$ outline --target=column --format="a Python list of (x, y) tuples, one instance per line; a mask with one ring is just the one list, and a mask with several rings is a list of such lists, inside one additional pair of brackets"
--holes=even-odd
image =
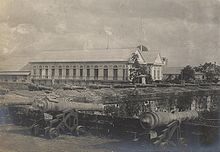
[(99, 71), (98, 80), (104, 80), (103, 67), (102, 68), (99, 64)]
[(66, 79), (66, 68), (63, 64), (62, 67), (62, 79)]
[(90, 80), (94, 80), (94, 65), (92, 66), (90, 66)]
[(113, 66), (111, 64), (109, 67), (108, 73), (109, 71), (109, 79), (107, 80), (113, 80)]

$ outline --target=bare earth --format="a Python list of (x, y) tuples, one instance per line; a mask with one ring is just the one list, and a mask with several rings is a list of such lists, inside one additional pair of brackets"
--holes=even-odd
[(42, 137), (34, 137), (30, 135), (28, 128), (18, 126), (10, 125), (2, 125), (0, 128), (0, 152), (137, 152), (150, 151), (146, 145), (146, 144), (138, 142), (128, 141), (122, 141), (115, 139), (110, 139), (103, 137), (98, 137), (87, 135), (89, 136), (79, 137), (71, 136), (67, 135), (63, 135), (53, 140), (46, 139)]

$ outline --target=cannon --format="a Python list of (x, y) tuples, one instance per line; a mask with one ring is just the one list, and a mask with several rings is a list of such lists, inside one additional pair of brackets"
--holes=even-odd
[(89, 103), (84, 103), (69, 101), (60, 101), (56, 99), (51, 98), (48, 96), (46, 96), (46, 97), (42, 99), (38, 99), (34, 100), (33, 104), (31, 105), (35, 108), (40, 110), (44, 112), (58, 111), (62, 111), (69, 110), (73, 109), (81, 111), (104, 111), (105, 106), (103, 104)]
[(78, 120), (79, 111), (82, 113), (89, 113), (100, 112), (104, 111), (105, 107), (103, 104), (74, 102), (69, 98), (58, 98), (51, 94), (49, 94), (43, 97), (39, 97), (32, 100), (26, 97), (17, 96), (7, 97), (8, 98), (7, 102), (2, 102), (0, 105), (7, 106), (12, 119), (15, 124), (29, 126), (31, 127), (31, 132), (34, 136), (45, 135), (50, 138), (54, 138), (58, 136), (62, 132), (74, 133), (79, 132), (80, 126)]
[(140, 121), (143, 127), (146, 128), (154, 129), (154, 128), (169, 124), (170, 123), (173, 121), (178, 121), (180, 122), (188, 120), (195, 120), (199, 115), (197, 111), (191, 110), (192, 111), (178, 112), (174, 113), (162, 112), (149, 112), (143, 113), (140, 117)]
[(50, 138), (54, 138), (58, 136), (61, 132), (66, 132), (74, 134), (79, 134), (80, 131), (81, 133), (83, 127), (79, 125), (79, 111), (83, 112), (88, 111), (92, 112), (97, 111), (95, 112), (100, 111), (100, 112), (104, 111), (104, 107), (105, 108), (103, 104), (87, 103), (82, 103), (63, 100), (65, 101), (60, 101), (56, 99), (51, 98), (48, 96), (44, 97), (46, 98), (35, 100), (31, 106), (34, 109), (36, 109), (42, 113), (43, 113), (43, 117), (42, 117), (36, 121), (35, 122), (32, 126), (32, 127), (31, 131), (33, 135), (38, 136), (41, 134), (45, 135)]
[[(157, 145), (159, 144), (162, 146), (168, 145), (171, 143), (175, 144), (174, 143), (175, 140), (177, 145), (181, 143), (184, 144), (182, 138), (181, 139), (180, 126), (183, 121), (195, 120), (199, 117), (199, 113), (197, 111), (191, 110), (192, 111), (177, 112), (173, 113), (167, 112), (147, 112), (143, 113), (140, 117), (140, 122), (141, 126), (147, 130), (149, 130), (149, 134), (150, 140), (153, 144)], [(172, 139), (175, 138), (177, 139)]]
[(29, 91), (40, 91), (44, 90), (51, 91), (53, 90), (53, 88), (45, 86), (32, 83), (31, 82), (28, 86)]

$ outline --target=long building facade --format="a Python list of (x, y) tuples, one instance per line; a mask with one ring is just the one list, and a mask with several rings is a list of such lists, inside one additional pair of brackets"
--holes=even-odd
[(87, 62), (83, 63), (81, 62), (62, 62), (57, 63), (55, 62), (33, 62), (31, 63), (32, 67), (32, 72), (31, 70), (33, 80), (53, 80), (60, 81), (60, 82), (64, 80), (66, 81), (70, 80), (83, 81), (114, 81), (128, 81), (128, 74), (129, 64), (128, 64), (124, 62), (111, 62), (107, 63), (107, 62), (103, 63), (97, 62)]
[(132, 49), (117, 49), (81, 51), (52, 51), (44, 52), (39, 59), (36, 60), (29, 63), (30, 65), (32, 81), (36, 83), (45, 84), (75, 83), (83, 83), (90, 82), (95, 83), (97, 82), (112, 83), (116, 82), (125, 83), (130, 81), (130, 70), (132, 66), (133, 62), (131, 60), (133, 53), (138, 54), (139, 58), (139, 62), (142, 64), (146, 64), (148, 68), (148, 73), (151, 74), (153, 80), (162, 80), (162, 67), (164, 63), (159, 53), (152, 53), (147, 50), (142, 50), (139, 48), (134, 48)]

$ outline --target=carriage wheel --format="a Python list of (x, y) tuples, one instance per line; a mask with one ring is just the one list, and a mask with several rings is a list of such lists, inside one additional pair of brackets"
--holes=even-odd
[(76, 129), (76, 136), (85, 135), (86, 133), (86, 128), (83, 126), (77, 126)]
[(48, 133), (49, 138), (52, 139), (53, 139), (59, 136), (59, 133), (57, 129), (55, 128), (51, 128)]

